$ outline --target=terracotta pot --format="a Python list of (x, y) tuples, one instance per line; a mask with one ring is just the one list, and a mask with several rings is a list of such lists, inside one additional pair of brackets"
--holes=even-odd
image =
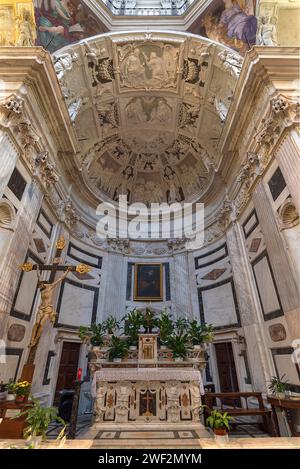
[(227, 430), (225, 429), (215, 429), (213, 430), (215, 434), (216, 435), (221, 436), (225, 436), (227, 434)]
[(20, 395), (16, 395), (15, 402), (18, 403), (23, 403), (25, 399), (26, 396)]

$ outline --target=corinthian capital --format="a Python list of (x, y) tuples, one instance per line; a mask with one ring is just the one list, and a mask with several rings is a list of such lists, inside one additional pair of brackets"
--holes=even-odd
[(21, 117), (23, 111), (23, 107), (24, 99), (19, 96), (15, 94), (12, 94), (0, 102), (0, 124), (5, 127), (11, 127), (17, 124)]

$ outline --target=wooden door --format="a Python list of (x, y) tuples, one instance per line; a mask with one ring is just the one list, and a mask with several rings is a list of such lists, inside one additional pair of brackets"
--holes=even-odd
[(59, 390), (67, 389), (74, 389), (74, 382), (76, 378), (77, 374), (79, 356), (80, 348), (81, 344), (72, 342), (64, 342), (63, 345), (58, 375), (57, 381), (54, 401), (54, 405), (58, 405), (60, 398)]
[(225, 342), (223, 343), (216, 343), (215, 346), (216, 355), (220, 387), (220, 392), (238, 392), (239, 390), (235, 364), (232, 346), (231, 342)]

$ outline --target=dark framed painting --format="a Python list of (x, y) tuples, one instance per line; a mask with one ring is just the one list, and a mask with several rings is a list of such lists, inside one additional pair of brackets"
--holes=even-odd
[(163, 300), (163, 265), (156, 263), (150, 264), (146, 264), (137, 263), (135, 266), (134, 298), (134, 300), (141, 301), (159, 301)]

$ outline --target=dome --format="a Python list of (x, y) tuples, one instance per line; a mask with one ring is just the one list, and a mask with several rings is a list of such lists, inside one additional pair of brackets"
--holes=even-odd
[[(130, 32), (105, 34), (60, 51), (54, 57), (56, 71), (59, 78), (80, 147), (80, 151), (77, 172), (74, 177), (83, 179), (82, 190), (88, 192), (98, 200), (118, 201), (120, 195), (127, 195), (129, 202), (168, 203), (199, 200), (204, 192), (212, 185), (220, 156), (219, 146), (226, 117), (239, 71), (227, 66), (228, 57), (235, 55), (222, 46), (209, 40), (188, 34), (176, 33), (154, 33)], [(241, 58), (235, 54), (237, 63)]]

